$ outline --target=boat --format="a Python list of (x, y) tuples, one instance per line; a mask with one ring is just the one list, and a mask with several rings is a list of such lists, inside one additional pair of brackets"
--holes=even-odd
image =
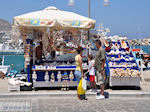
[(4, 54), (1, 60), (0, 71), (1, 72), (5, 74), (3, 75), (5, 75), (10, 72), (11, 68), (9, 65), (4, 65)]
[[(5, 56), (3, 55), (2, 59), (0, 59), (0, 64), (1, 62), (0, 69), (0, 75), (4, 75), (6, 77), (15, 77), (18, 73), (18, 71), (14, 70), (12, 70), (10, 65), (4, 65)], [(3, 76), (3, 78), (4, 78), (4, 77)]]
[(0, 43), (0, 55), (17, 55), (18, 54), (19, 55), (24, 54), (24, 50), (20, 48), (18, 49), (16, 48), (14, 49), (8, 45), (3, 43), (4, 44)]
[(10, 66), (8, 65), (9, 66), (1, 65), (0, 66), (0, 72), (3, 72), (5, 74), (9, 72), (10, 72)]

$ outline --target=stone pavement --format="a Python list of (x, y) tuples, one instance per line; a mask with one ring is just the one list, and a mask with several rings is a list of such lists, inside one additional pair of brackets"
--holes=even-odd
[(141, 87), (142, 91), (149, 92), (150, 92), (150, 71), (143, 71), (143, 75), (144, 81), (145, 82), (141, 83)]
[(77, 99), (76, 94), (76, 90), (63, 91), (57, 90), (42, 90), (34, 91), (8, 92), (8, 84), (7, 79), (4, 80), (0, 79), (0, 112), (24, 112), (22, 111), (29, 112), (80, 112), (150, 112), (150, 71), (143, 72), (143, 74), (145, 81), (145, 82), (141, 84), (141, 90), (137, 90), (132, 88), (116, 89), (114, 89), (110, 88), (105, 90), (109, 98), (108, 98), (104, 100), (97, 100), (95, 99), (96, 93), (90, 92), (88, 90), (87, 95), (88, 100), (86, 101), (81, 101)]
[(77, 98), (73, 97), (52, 97), (48, 97), (46, 98), (39, 98), (21, 99), (12, 98), (10, 99), (0, 99), (0, 104), (3, 104), (2, 106), (0, 105), (0, 112), (3, 111), (10, 111), (8, 112), (14, 111), (23, 112), (21, 111), (32, 112), (30, 111), (35, 112), (150, 112), (150, 98), (127, 98), (126, 99), (120, 98), (113, 98), (102, 100), (97, 100), (93, 97), (89, 97), (88, 100), (78, 100)]
[(1, 79), (0, 77), (0, 93), (7, 93), (8, 91), (8, 80), (6, 79)]
[[(52, 90), (46, 90), (30, 91), (22, 91), (18, 92), (14, 91), (12, 92), (8, 92), (8, 79), (3, 79), (5, 80), (0, 79), (0, 95), (5, 94), (10, 94), (8, 93), (13, 94), (26, 94), (31, 93), (29, 94), (34, 94), (38, 93), (36, 94), (42, 93), (42, 94), (46, 93), (50, 93), (55, 94), (53, 93), (58, 93), (69, 94), (67, 93), (72, 94), (76, 94), (76, 90), (70, 90), (68, 93), (68, 91)], [(149, 92), (150, 94), (150, 71), (145, 71), (142, 73), (144, 78), (145, 82), (141, 82), (141, 88), (140, 90), (133, 88), (122, 88), (124, 89), (120, 88), (122, 89), (118, 88), (114, 89), (110, 88), (105, 90), (107, 92), (112, 93), (110, 92), (115, 93), (120, 93), (118, 92), (125, 93), (132, 93), (130, 94), (134, 93)], [(87, 94), (90, 94), (90, 92), (87, 92)]]

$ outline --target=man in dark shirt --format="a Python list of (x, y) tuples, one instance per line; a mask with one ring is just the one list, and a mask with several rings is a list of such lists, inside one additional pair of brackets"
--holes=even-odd
[(100, 40), (96, 40), (95, 44), (98, 49), (97, 54), (96, 52), (95, 63), (96, 77), (97, 80), (96, 81), (97, 84), (100, 85), (101, 93), (99, 96), (98, 94), (96, 99), (105, 99), (104, 92), (104, 78), (105, 72), (104, 68), (105, 62), (105, 51), (102, 47), (101, 41)]
[(42, 50), (43, 52), (42, 48), (43, 50), (43, 46), (42, 42), (38, 43), (41, 44), (37, 47), (36, 48), (36, 58), (39, 62), (42, 58)]

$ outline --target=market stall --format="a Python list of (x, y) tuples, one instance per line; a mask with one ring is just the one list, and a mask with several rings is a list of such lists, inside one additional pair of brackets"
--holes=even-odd
[(108, 60), (106, 60), (109, 70), (110, 74), (109, 79), (109, 85), (112, 86), (135, 86), (139, 87), (140, 85), (141, 76), (140, 73), (140, 68), (138, 66), (134, 57), (131, 49), (127, 41), (123, 40), (117, 40), (115, 41), (107, 40), (105, 41), (106, 59)]
[[(95, 20), (90, 19), (86, 17), (70, 12), (60, 10), (55, 7), (49, 7), (47, 8), (39, 11), (33, 12), (18, 16), (14, 17), (13, 24), (14, 26), (19, 27), (23, 40), (25, 51), (25, 66), (28, 70), (28, 80), (29, 82), (33, 82), (33, 87), (43, 87), (68, 86), (76, 86), (76, 80), (73, 74), (76, 67), (75, 64), (74, 57), (76, 54), (76, 48), (79, 46), (85, 47), (87, 43), (86, 42), (86, 33), (88, 29), (94, 28), (95, 24)], [(84, 58), (83, 68), (85, 72), (87, 69), (87, 62)], [(83, 57), (87, 56), (86, 55), (86, 52), (85, 52)]]

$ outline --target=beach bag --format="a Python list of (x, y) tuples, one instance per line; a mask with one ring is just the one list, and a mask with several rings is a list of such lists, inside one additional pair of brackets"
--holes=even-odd
[(78, 95), (84, 95), (86, 92), (87, 91), (83, 89), (82, 84), (82, 79), (84, 78), (81, 78), (80, 82), (79, 80), (78, 91)]
[(82, 78), (82, 86), (83, 90), (87, 90), (87, 80), (84, 78)]

